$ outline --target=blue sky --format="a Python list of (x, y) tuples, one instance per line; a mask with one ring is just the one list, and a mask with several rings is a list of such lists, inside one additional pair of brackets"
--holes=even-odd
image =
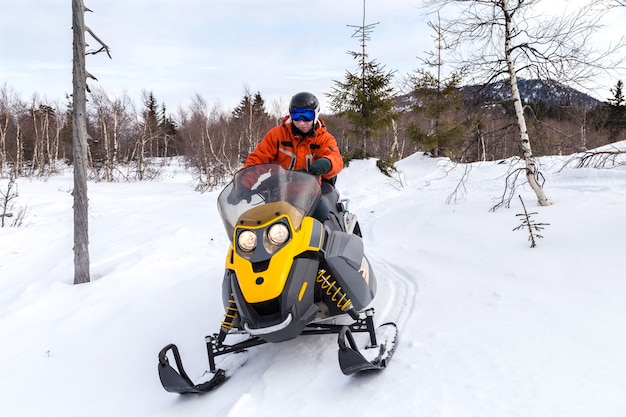
[[(112, 61), (104, 54), (87, 56), (87, 70), (99, 79), (88, 83), (93, 87), (101, 87), (114, 96), (126, 93), (136, 102), (140, 102), (142, 91), (150, 91), (173, 112), (181, 106), (186, 107), (197, 93), (209, 104), (229, 109), (237, 105), (247, 88), (253, 93), (259, 90), (269, 107), (285, 107), (293, 93), (304, 90), (314, 92), (325, 106), (325, 95), (334, 85), (333, 80), (344, 80), (345, 70), (355, 70), (355, 62), (347, 52), (359, 49), (359, 41), (351, 36), (355, 29), (348, 26), (362, 23), (363, 0), (311, 0), (303, 2), (280, 0), (265, 1), (247, 0), (86, 0), (85, 5), (94, 12), (85, 14), (85, 22), (111, 49)], [(0, 0), (0, 87), (5, 83), (25, 100), (36, 94), (51, 101), (64, 100), (65, 94), (71, 92), (72, 41), (71, 20), (71, 0)], [(420, 67), (419, 56), (435, 48), (418, 0), (368, 0), (366, 6), (366, 23), (377, 23), (368, 44), (369, 55), (401, 77)], [(622, 28), (603, 36), (617, 40)], [(556, 5), (563, 0), (550, 0), (547, 7), (563, 10)], [(94, 49), (98, 44), (87, 34), (87, 41)]]

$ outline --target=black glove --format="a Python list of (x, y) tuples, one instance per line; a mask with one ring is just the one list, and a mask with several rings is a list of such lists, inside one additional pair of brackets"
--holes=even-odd
[(241, 199), (246, 201), (248, 203), (252, 202), (251, 201), (252, 196), (256, 193), (251, 190), (246, 188), (240, 193), (241, 197)]
[(234, 205), (238, 203), (236, 200), (237, 200), (237, 194), (234, 188), (233, 188), (229, 194), (227, 195), (226, 199), (229, 204)]
[(240, 184), (235, 186), (234, 186), (230, 193), (228, 194), (227, 198), (227, 202), (230, 204), (235, 205), (244, 200), (248, 203), (250, 203), (252, 196), (254, 192)]
[(308, 172), (316, 177), (326, 173), (330, 170), (331, 166), (331, 161), (326, 158), (319, 158), (313, 162), (309, 167)]

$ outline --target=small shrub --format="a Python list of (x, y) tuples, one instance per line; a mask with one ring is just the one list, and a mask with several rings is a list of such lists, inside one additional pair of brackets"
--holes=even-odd
[(392, 161), (380, 159), (376, 161), (376, 165), (381, 172), (385, 175), (392, 178), (392, 174), (398, 172)]
[[(0, 190), (0, 227), (4, 227), (8, 225), (12, 227), (19, 227), (22, 225), (27, 213), (27, 208), (20, 208), (16, 214), (13, 213), (13, 200), (19, 196), (16, 179), (16, 175), (15, 171), (11, 171), (6, 187), (6, 191), (3, 189)], [(7, 219), (11, 218), (11, 222), (9, 225)]]
[(532, 218), (531, 220), (531, 215), (537, 214), (537, 212), (528, 213), (526, 209), (525, 205), (520, 195), (519, 197), (524, 211), (524, 213), (518, 214), (515, 216), (521, 217), (522, 224), (512, 230), (520, 230), (527, 229), (529, 233), (529, 237), (528, 239), (531, 243), (531, 248), (534, 248), (536, 245), (536, 239), (543, 238), (543, 236), (537, 233), (544, 229), (544, 226), (550, 225), (546, 223), (536, 223)]

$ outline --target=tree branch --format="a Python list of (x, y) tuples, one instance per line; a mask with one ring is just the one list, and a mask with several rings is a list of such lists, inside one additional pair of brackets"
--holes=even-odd
[(87, 54), (92, 54), (94, 55), (103, 51), (105, 51), (111, 60), (112, 58), (110, 52), (110, 48), (96, 35), (93, 32), (89, 27), (85, 26), (85, 28), (86, 32), (90, 34), (97, 42), (99, 42), (102, 47), (99, 49), (93, 52), (87, 52)]

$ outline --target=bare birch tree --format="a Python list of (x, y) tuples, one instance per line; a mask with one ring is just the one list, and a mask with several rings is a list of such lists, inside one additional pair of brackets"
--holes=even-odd
[(133, 124), (133, 117), (127, 110), (132, 107), (130, 98), (125, 94), (120, 97), (112, 98), (101, 88), (92, 89), (90, 105), (93, 120), (98, 124), (94, 135), (94, 142), (98, 141), (99, 151), (95, 157), (102, 167), (103, 173), (100, 173), (94, 168), (97, 172), (96, 178), (99, 180), (103, 179), (108, 182), (112, 182), (116, 180), (115, 175), (118, 170), (122, 138), (129, 140), (128, 136), (128, 132), (135, 131)]
[[(519, 133), (519, 143), (525, 165), (526, 179), (538, 198), (539, 205), (551, 205), (540, 183), (541, 175), (533, 154), (524, 113), (524, 107), (518, 87), (518, 76), (524, 74), (543, 80), (578, 84), (615, 65), (608, 61), (621, 46), (621, 41), (602, 53), (594, 50), (590, 38), (600, 26), (600, 20), (607, 11), (593, 7), (598, 3), (594, 1), (572, 13), (557, 17), (545, 17), (538, 12), (535, 7), (541, 0), (426, 0), (427, 7), (432, 7), (446, 16), (442, 7), (454, 6), (456, 11), (454, 17), (444, 19), (444, 27), (449, 41), (455, 45), (457, 64), (465, 67), (474, 78), (489, 83), (508, 76), (512, 92), (512, 96)], [(503, 201), (506, 206), (511, 201)]]
[(4, 172), (8, 162), (8, 154), (7, 150), (8, 136), (9, 129), (13, 121), (13, 116), (12, 103), (14, 100), (14, 93), (9, 89), (5, 83), (0, 89), (0, 178), (4, 177)]

